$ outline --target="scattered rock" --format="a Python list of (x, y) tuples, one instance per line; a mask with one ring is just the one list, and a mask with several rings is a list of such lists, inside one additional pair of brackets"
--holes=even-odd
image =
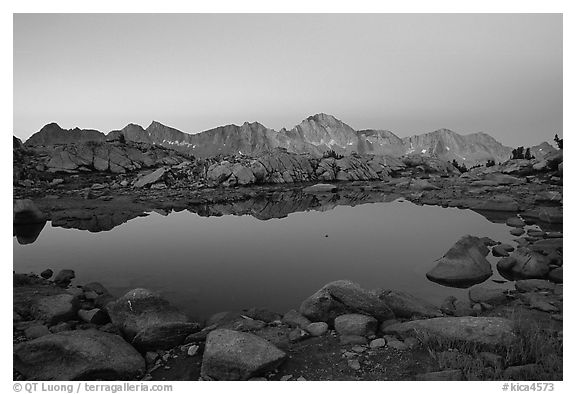
[(202, 377), (219, 380), (246, 380), (252, 377), (263, 374), (278, 367), (286, 358), (286, 354), (267, 341), (253, 334), (240, 332), (224, 329), (217, 329), (208, 334), (202, 362), (201, 371)]

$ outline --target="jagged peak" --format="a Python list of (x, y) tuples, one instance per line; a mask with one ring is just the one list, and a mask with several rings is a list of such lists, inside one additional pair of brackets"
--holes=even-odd
[(314, 115), (312, 115), (307, 117), (306, 120), (310, 121), (312, 120), (320, 122), (327, 122), (325, 121), (332, 122), (338, 122), (342, 123), (342, 121), (341, 121), (332, 115), (324, 113), (318, 113)]
[(40, 130), (41, 131), (51, 129), (56, 129), (63, 130), (59, 125), (59, 124), (55, 122), (51, 122), (43, 126)]

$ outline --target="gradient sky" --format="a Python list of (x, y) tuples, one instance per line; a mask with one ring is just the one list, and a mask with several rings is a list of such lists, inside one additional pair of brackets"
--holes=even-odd
[(147, 126), (153, 119), (192, 134), (224, 124), (258, 121), (271, 128), (292, 127), (308, 116), (320, 112), (332, 114), (356, 129), (369, 128), (389, 129), (401, 137), (427, 132), (444, 127), (465, 134), (483, 130), (509, 146), (533, 145), (562, 133), (562, 15), (556, 14), (156, 14), (15, 14), (14, 20), (14, 134), (24, 140), (48, 122), (56, 122), (65, 128), (94, 128), (106, 133), (132, 122)]

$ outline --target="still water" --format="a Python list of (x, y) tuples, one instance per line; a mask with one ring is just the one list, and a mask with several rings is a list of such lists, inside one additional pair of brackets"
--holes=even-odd
[[(66, 268), (76, 271), (75, 283), (100, 282), (118, 297), (131, 288), (142, 287), (161, 292), (166, 298), (194, 318), (203, 318), (220, 311), (239, 310), (256, 306), (282, 312), (298, 307), (300, 302), (328, 282), (340, 279), (351, 279), (365, 288), (386, 288), (406, 291), (437, 304), (450, 294), (465, 299), (468, 290), (445, 287), (427, 280), (424, 274), (434, 266), (434, 260), (440, 257), (463, 235), (487, 236), (498, 241), (512, 243), (512, 237), (504, 224), (493, 223), (474, 211), (434, 206), (420, 206), (400, 200), (386, 203), (374, 203), (355, 206), (338, 206), (331, 210), (295, 212), (281, 219), (260, 220), (252, 216), (219, 216), (204, 217), (188, 211), (174, 212), (166, 216), (152, 212), (149, 216), (136, 218), (109, 231), (95, 233), (46, 225), (35, 242), (21, 246), (14, 237), (14, 271), (19, 272), (40, 272), (48, 267), (56, 271)], [(489, 256), (495, 274), (484, 284), (496, 286), (492, 279), (501, 279), (495, 268), (496, 259)]]

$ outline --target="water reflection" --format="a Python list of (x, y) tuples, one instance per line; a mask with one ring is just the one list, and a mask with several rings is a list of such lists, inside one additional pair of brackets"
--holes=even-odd
[[(266, 197), (228, 203), (190, 206), (187, 210), (163, 215), (153, 212), (145, 217), (138, 217), (142, 212), (128, 212), (93, 218), (94, 212), (81, 221), (75, 214), (65, 212), (67, 219), (56, 223), (84, 230), (86, 223), (110, 226), (115, 216), (125, 223), (110, 230), (94, 233), (47, 226), (36, 242), (23, 246), (14, 241), (14, 269), (18, 272), (39, 272), (47, 268), (55, 270), (67, 268), (76, 270), (78, 284), (98, 280), (118, 296), (133, 287), (146, 287), (163, 293), (169, 299), (192, 316), (202, 317), (223, 310), (238, 310), (255, 306), (282, 312), (299, 306), (300, 302), (326, 283), (338, 279), (351, 279), (366, 288), (385, 288), (403, 290), (438, 304), (448, 295), (467, 297), (466, 290), (445, 288), (427, 280), (425, 274), (446, 251), (463, 235), (487, 236), (502, 242), (513, 242), (505, 225), (493, 223), (473, 211), (433, 206), (420, 206), (407, 202), (391, 201), (397, 196), (368, 192), (341, 193), (330, 195), (308, 195), (293, 193), (273, 193)], [(494, 269), (495, 274), (491, 279), (502, 279)]]

